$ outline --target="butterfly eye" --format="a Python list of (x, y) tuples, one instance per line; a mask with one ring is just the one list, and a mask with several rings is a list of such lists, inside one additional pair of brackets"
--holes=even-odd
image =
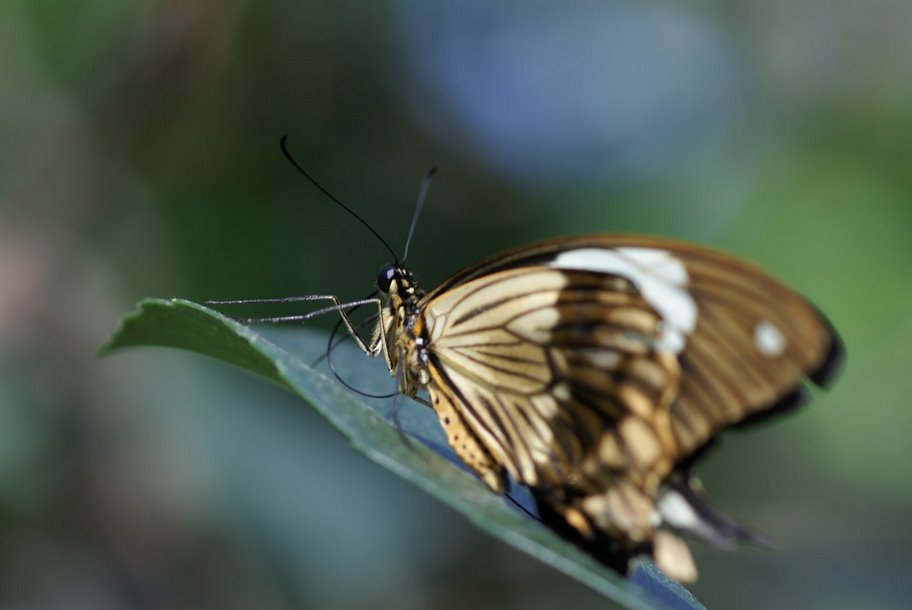
[(395, 275), (395, 269), (392, 265), (386, 264), (380, 270), (377, 280), (377, 285), (380, 291), (385, 294), (389, 292), (392, 281)]

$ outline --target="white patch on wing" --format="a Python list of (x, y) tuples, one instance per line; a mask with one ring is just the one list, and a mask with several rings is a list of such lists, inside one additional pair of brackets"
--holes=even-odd
[[(662, 522), (684, 530), (696, 530), (701, 523), (701, 520), (699, 516), (685, 498), (675, 491), (668, 490), (661, 494), (656, 503), (656, 511)], [(653, 523), (655, 523), (655, 514), (653, 517)]]
[(671, 353), (679, 353), (686, 346), (686, 336), (692, 332), (696, 326), (697, 312), (696, 303), (686, 288), (689, 277), (684, 263), (669, 252), (660, 249), (632, 247), (614, 248), (584, 248), (560, 253), (549, 265), (554, 268), (590, 271), (618, 275), (629, 280), (637, 287), (644, 298), (664, 320), (660, 340), (660, 347)]
[(785, 351), (786, 343), (786, 339), (778, 328), (770, 322), (766, 321), (759, 322), (754, 330), (754, 339), (755, 345), (759, 351), (770, 358), (774, 358), (780, 356)]

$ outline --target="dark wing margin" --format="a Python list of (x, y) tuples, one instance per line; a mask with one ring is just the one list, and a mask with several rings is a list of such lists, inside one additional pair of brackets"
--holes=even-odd
[(841, 338), (831, 323), (823, 314), (818, 311), (818, 314), (825, 323), (827, 327), (830, 340), (829, 346), (825, 351), (825, 355), (821, 360), (817, 366), (808, 373), (808, 377), (817, 386), (823, 389), (829, 388), (843, 368), (845, 364), (846, 355), (844, 345)]

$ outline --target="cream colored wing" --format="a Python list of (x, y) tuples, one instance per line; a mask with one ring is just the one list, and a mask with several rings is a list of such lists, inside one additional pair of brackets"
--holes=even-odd
[(670, 470), (676, 451), (668, 412), (679, 390), (677, 358), (656, 348), (661, 338), (661, 319), (627, 279), (608, 274), (557, 270), (542, 266), (504, 270), (465, 284), (429, 302), (424, 313), (429, 332), (432, 401), (438, 396), (455, 405), (466, 426), (495, 460), (519, 482), (534, 487), (558, 487), (570, 484), (578, 490), (604, 489), (621, 472), (653, 489)]

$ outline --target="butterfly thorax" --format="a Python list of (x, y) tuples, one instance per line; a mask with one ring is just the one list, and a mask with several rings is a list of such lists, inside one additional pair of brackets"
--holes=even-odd
[[(429, 383), (428, 362), (428, 339), (420, 305), (424, 292), (418, 285), (412, 273), (406, 268), (399, 266), (386, 266), (381, 270), (377, 285), (389, 298), (383, 309), (381, 322), (386, 343), (385, 346), (391, 375), (396, 376), (399, 381), (399, 391), (409, 396), (413, 396)], [(380, 339), (380, 325), (375, 333), (375, 340)]]

